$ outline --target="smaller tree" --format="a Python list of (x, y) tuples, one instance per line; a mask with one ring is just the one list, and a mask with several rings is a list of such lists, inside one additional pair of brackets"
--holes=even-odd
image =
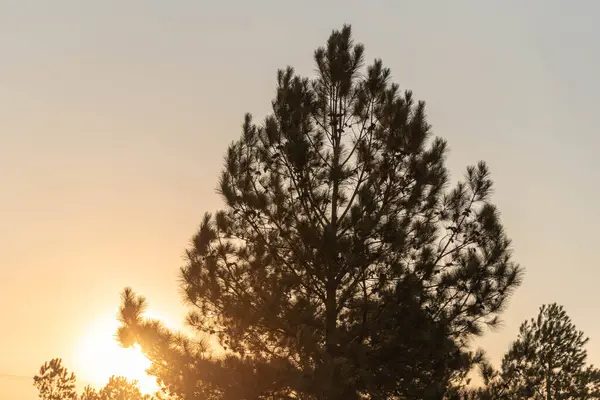
[(99, 393), (93, 388), (91, 386), (87, 385), (82, 393), (79, 400), (101, 400), (100, 396), (99, 398)]
[(39, 374), (34, 377), (34, 385), (38, 390), (40, 399), (47, 400), (73, 400), (77, 398), (75, 387), (76, 378), (74, 374), (68, 372), (67, 368), (63, 367), (61, 358), (56, 358), (44, 363), (40, 368)]
[(139, 388), (137, 380), (129, 381), (123, 377), (111, 376), (108, 382), (100, 391), (99, 396), (99, 400), (143, 400), (144, 398)]
[(592, 365), (586, 365), (587, 353), (584, 347), (588, 341), (583, 332), (578, 331), (566, 313), (563, 307), (555, 303), (541, 306), (538, 317), (525, 322), (521, 325), (518, 337), (504, 357), (500, 372), (496, 372), (488, 365), (482, 370), (486, 388), (481, 391), (480, 399), (560, 399), (565, 400), (600, 399), (600, 371)]

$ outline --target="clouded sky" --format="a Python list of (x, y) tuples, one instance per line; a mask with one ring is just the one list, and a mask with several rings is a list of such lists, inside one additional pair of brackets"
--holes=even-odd
[[(111, 319), (118, 308), (120, 290), (127, 285), (147, 296), (156, 313), (179, 321), (185, 313), (177, 287), (177, 275), (184, 250), (203, 213), (221, 205), (214, 191), (227, 144), (238, 137), (244, 113), (249, 111), (262, 119), (274, 94), (276, 70), (291, 64), (302, 74), (313, 74), (312, 51), (345, 22), (352, 23), (356, 40), (365, 44), (367, 60), (380, 56), (402, 88), (413, 90), (416, 97), (427, 101), (429, 120), (436, 134), (450, 141), (449, 167), (458, 179), (466, 165), (484, 159), (489, 163), (496, 185), (495, 196), (518, 260), (526, 269), (525, 282), (512, 300), (500, 331), (486, 335), (481, 343), (497, 361), (525, 319), (535, 315), (540, 304), (556, 301), (564, 305), (577, 326), (590, 336), (590, 360), (600, 364), (600, 324), (597, 317), (597, 228), (600, 224), (598, 201), (600, 177), (599, 138), (596, 123), (600, 101), (600, 28), (595, 26), (600, 6), (596, 1), (518, 0), (396, 1), (190, 1), (45, 1), (0, 1), (0, 320), (0, 374), (32, 376), (43, 361), (60, 356), (74, 372), (86, 371), (79, 356), (80, 343), (99, 320)], [(30, 399), (36, 396), (29, 380), (0, 378), (0, 398)]]

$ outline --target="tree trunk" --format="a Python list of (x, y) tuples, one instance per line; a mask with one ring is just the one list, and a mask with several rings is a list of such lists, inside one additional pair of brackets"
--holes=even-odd
[(550, 400), (552, 399), (551, 392), (551, 370), (552, 372), (551, 366), (549, 361), (548, 364), (548, 369), (546, 381), (546, 400)]
[(340, 160), (341, 132), (340, 130), (342, 122), (339, 113), (337, 97), (334, 89), (332, 105), (331, 136), (333, 152), (332, 167), (332, 190), (331, 213), (330, 230), (326, 232), (328, 244), (330, 248), (326, 250), (328, 254), (328, 259), (326, 289), (326, 350), (328, 354), (328, 361), (330, 364), (327, 369), (331, 380), (329, 383), (330, 400), (345, 399), (344, 390), (340, 385), (335, 359), (339, 356), (337, 328), (337, 280), (338, 268), (337, 251), (338, 209), (340, 177), (338, 171)]

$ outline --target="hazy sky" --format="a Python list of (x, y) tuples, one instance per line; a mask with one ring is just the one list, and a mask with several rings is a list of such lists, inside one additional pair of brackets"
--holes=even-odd
[[(526, 269), (525, 282), (512, 301), (499, 332), (487, 334), (482, 344), (497, 361), (523, 320), (536, 314), (541, 303), (561, 302), (578, 327), (590, 336), (590, 360), (600, 365), (600, 325), (596, 311), (600, 296), (597, 286), (597, 229), (600, 224), (598, 201), (600, 177), (599, 138), (596, 123), (600, 101), (600, 27), (595, 27), (600, 10), (599, 1), (504, 0), (488, 1), (259, 1), (88, 1), (0, 0), (0, 319), (0, 374), (32, 376), (44, 360), (61, 356), (68, 367), (84, 377), (91, 367), (81, 365), (80, 344), (101, 321), (109, 321), (117, 311), (120, 290), (127, 285), (147, 296), (156, 313), (179, 321), (184, 314), (176, 281), (183, 252), (203, 213), (221, 205), (214, 191), (227, 144), (238, 137), (244, 113), (248, 110), (262, 120), (274, 92), (277, 68), (293, 65), (301, 73), (312, 74), (312, 50), (324, 43), (332, 29), (351, 22), (357, 41), (365, 43), (368, 61), (378, 56), (391, 68), (394, 80), (428, 103), (428, 114), (435, 133), (448, 139), (451, 150), (449, 164), (456, 179), (466, 165), (484, 159), (489, 163), (496, 185), (495, 199), (515, 248), (515, 257)], [(35, 399), (30, 380), (0, 378), (0, 399)]]

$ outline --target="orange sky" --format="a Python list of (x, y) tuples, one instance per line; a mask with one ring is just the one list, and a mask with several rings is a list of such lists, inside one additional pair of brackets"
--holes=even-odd
[[(221, 204), (214, 191), (226, 145), (238, 136), (244, 112), (249, 111), (262, 118), (274, 93), (276, 69), (291, 64), (304, 74), (312, 73), (312, 51), (345, 22), (353, 23), (356, 39), (366, 44), (368, 59), (381, 56), (402, 88), (413, 89), (417, 98), (426, 100), (433, 130), (450, 141), (450, 168), (458, 176), (465, 165), (483, 159), (489, 162), (496, 185), (496, 199), (515, 248), (515, 256), (526, 268), (526, 278), (506, 314), (503, 330), (485, 337), (482, 343), (497, 361), (524, 319), (535, 315), (542, 302), (562, 302), (576, 324), (592, 338), (588, 347), (592, 361), (600, 364), (600, 324), (597, 319), (595, 234), (600, 221), (597, 204), (600, 169), (596, 120), (600, 89), (596, 71), (600, 69), (599, 28), (594, 27), (600, 4), (587, 0), (568, 5), (556, 0), (499, 1), (418, 2), (379, 1), (368, 7), (359, 1), (306, 2), (293, 13), (279, 2), (106, 1), (96, 2), (25, 0), (0, 4), (0, 212), (0, 315), (4, 324), (0, 334), (0, 374), (32, 376), (44, 361), (58, 356), (83, 379), (90, 374), (90, 365), (80, 365), (78, 350), (95, 322), (115, 315), (121, 289), (128, 284), (147, 297), (155, 312), (180, 322), (185, 311), (175, 282), (185, 247), (205, 211), (212, 211)], [(30, 380), (0, 378), (0, 399), (35, 399)]]

